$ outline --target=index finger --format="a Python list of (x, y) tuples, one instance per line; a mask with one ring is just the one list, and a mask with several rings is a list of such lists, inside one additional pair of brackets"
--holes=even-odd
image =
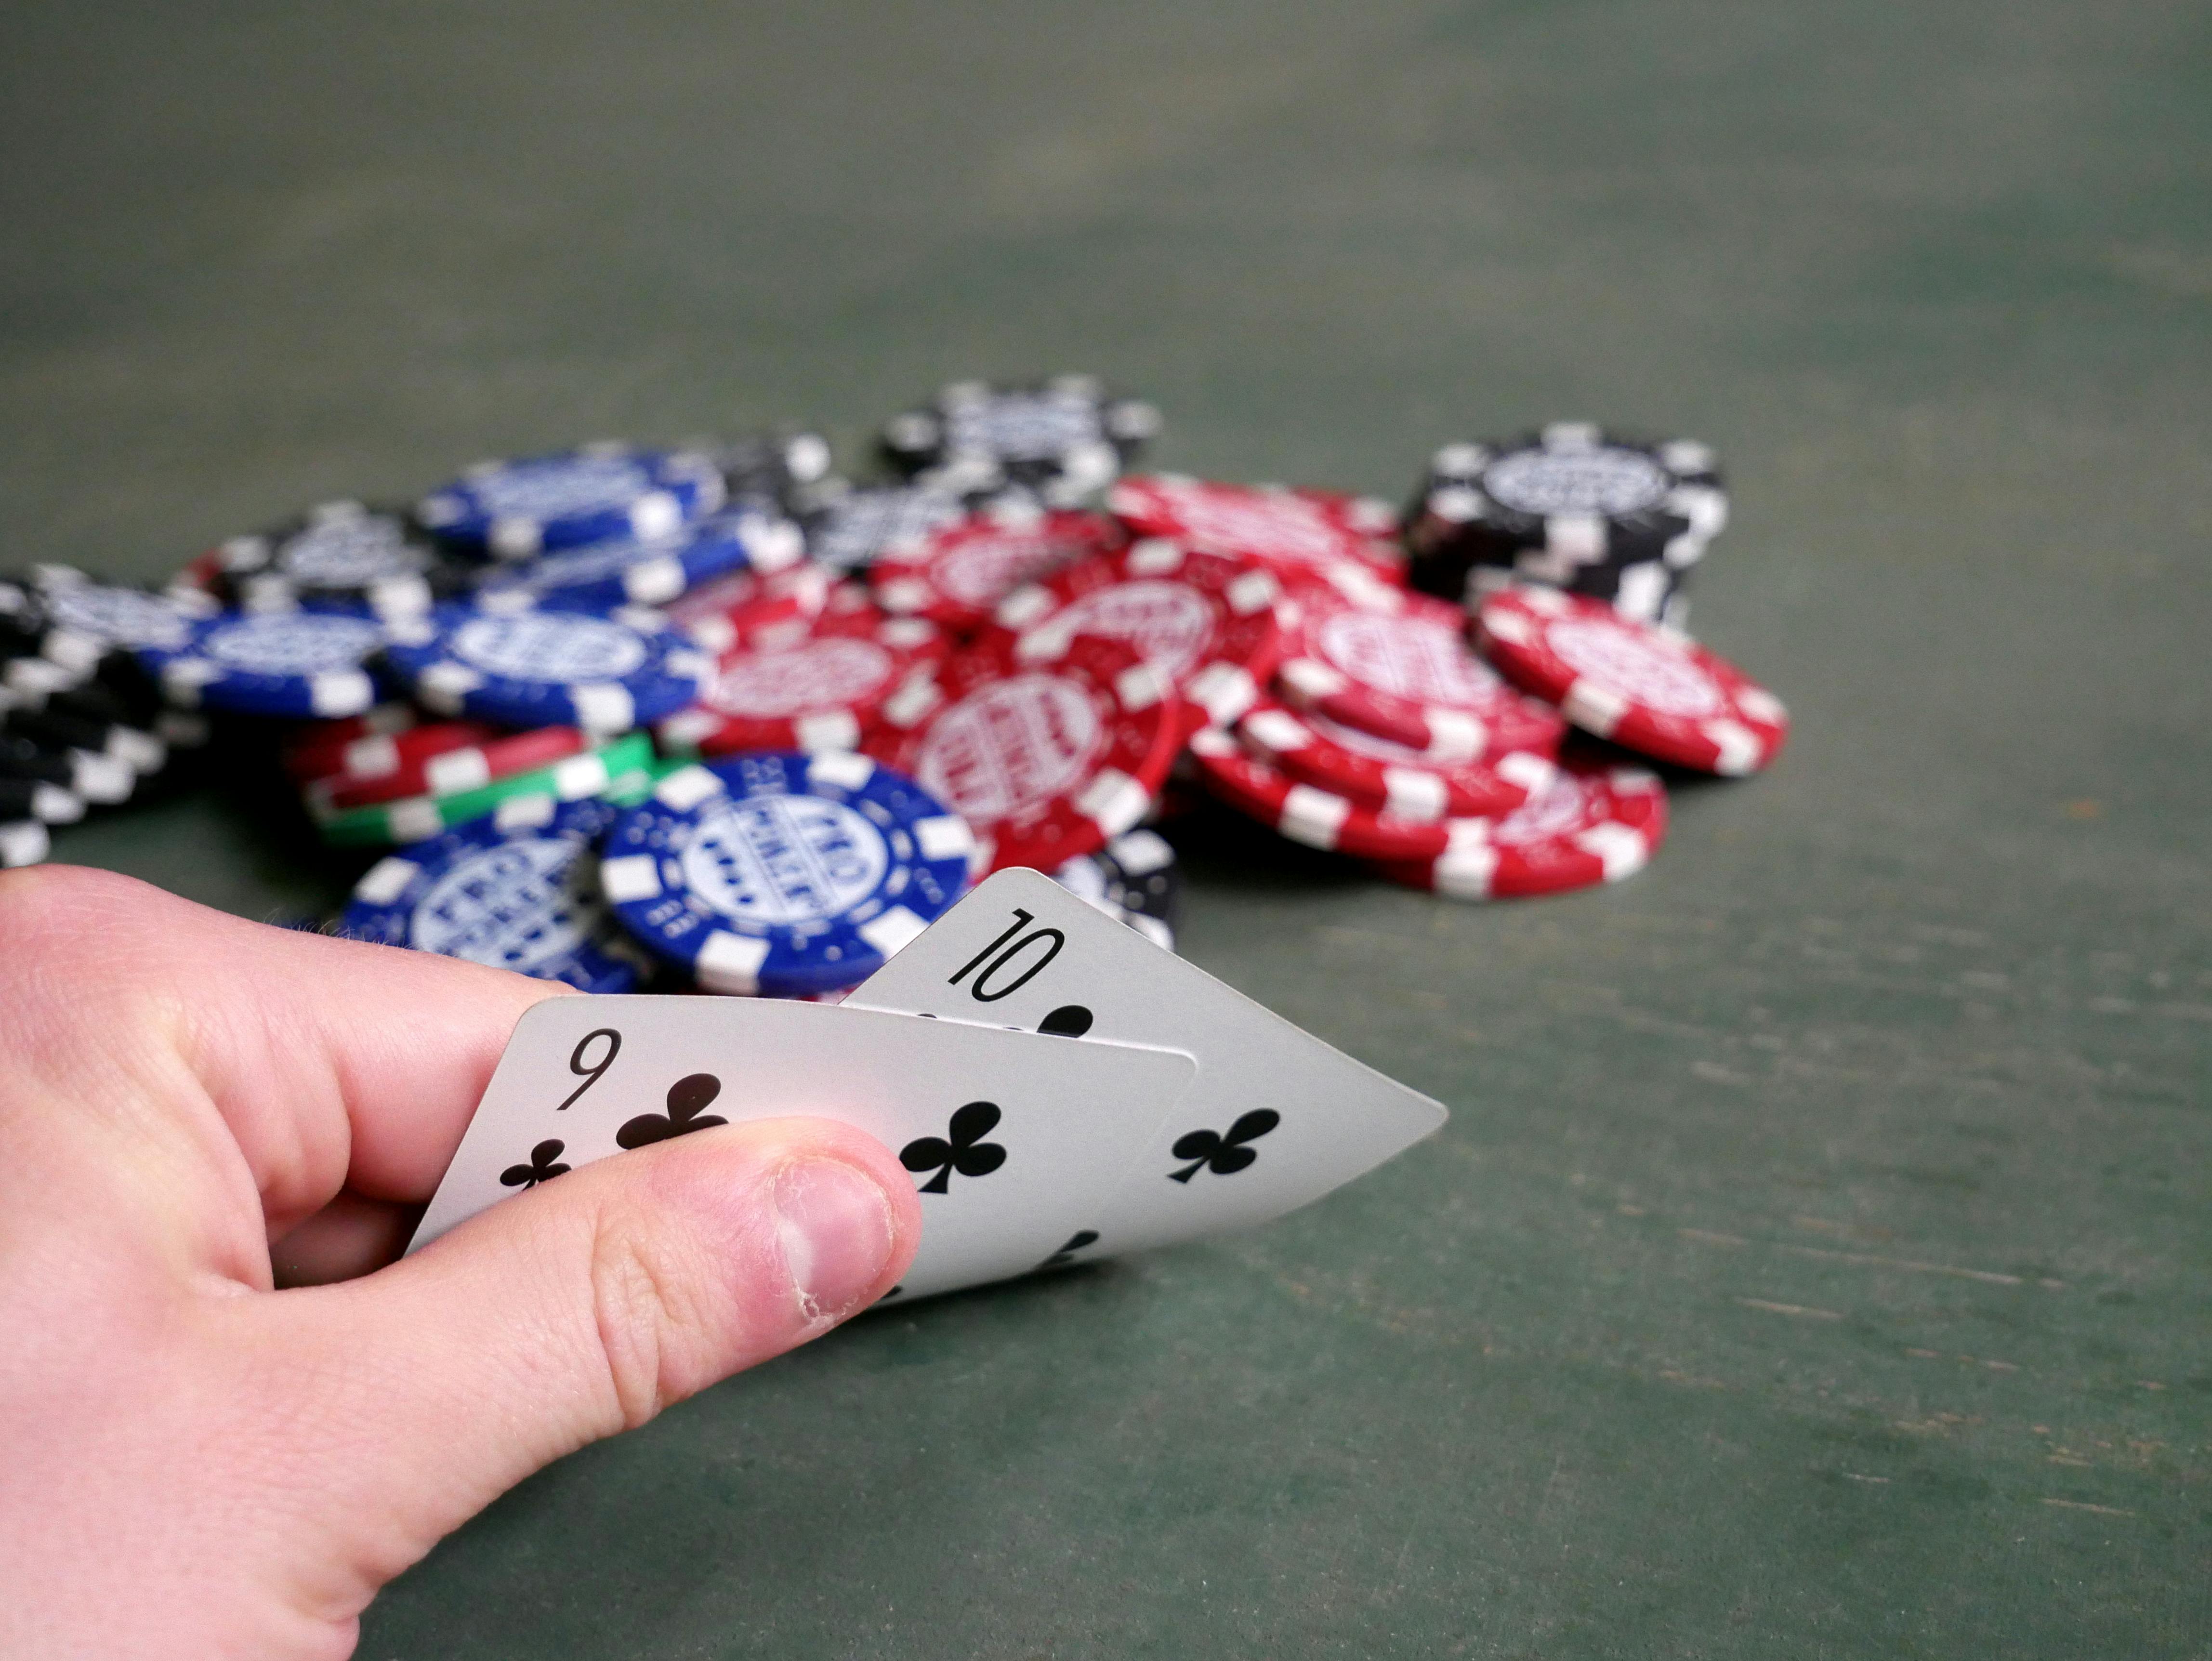
[(342, 1189), (402, 1203), (428, 1199), (446, 1169), (519, 1016), (532, 1005), (568, 989), (454, 959), (252, 924), (110, 873), (46, 866), (0, 877), (0, 988), (33, 1018), (8, 1035), (16, 1063), (46, 1071), (68, 1095), (94, 1094), (86, 1083), (121, 1072), (155, 1089), (165, 1052), (203, 1089), (247, 1165), (272, 1227), (315, 1210)]

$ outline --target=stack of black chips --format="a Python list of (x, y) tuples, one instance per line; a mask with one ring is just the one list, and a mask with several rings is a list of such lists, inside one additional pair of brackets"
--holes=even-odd
[(208, 560), (208, 591), (226, 605), (245, 611), (332, 611), (369, 615), (388, 621), (425, 615), (438, 602), (462, 593), (475, 575), (470, 568), (450, 558), (404, 513), (372, 508), (353, 500), (320, 503), (301, 516), (257, 533), (233, 538), (217, 545)]
[(883, 428), (879, 441), (883, 456), (895, 470), (918, 481), (934, 481), (942, 488), (961, 494), (1019, 487), (1054, 508), (1082, 506), (1109, 486), (1161, 426), (1158, 411), (1143, 400), (1111, 395), (1093, 376), (1066, 374), (1032, 383), (1008, 386), (968, 380), (947, 384), (930, 404), (894, 417)]
[(146, 591), (95, 584), (70, 568), (44, 564), (0, 582), (0, 868), (37, 863), (49, 851), (48, 827), (77, 822), (93, 809), (115, 806), (144, 796), (156, 781), (172, 777), (181, 757), (205, 745), (209, 732), (203, 717), (170, 709), (131, 653), (135, 646), (173, 637), (189, 625), (184, 604)]
[(733, 507), (749, 504), (802, 522), (849, 488), (834, 469), (832, 447), (826, 437), (811, 429), (787, 426), (755, 433), (729, 442), (703, 441), (698, 446), (714, 456), (726, 479), (728, 502)]
[(1403, 519), (1413, 587), (1472, 607), (1486, 594), (1514, 582), (1536, 582), (1606, 600), (1638, 619), (1684, 628), (1687, 618), (1686, 577), (1727, 520), (1728, 501), (1714, 458), (1706, 446), (1687, 440), (1651, 442), (1616, 436), (1587, 423), (1560, 423), (1510, 441), (1449, 444), (1437, 452)]

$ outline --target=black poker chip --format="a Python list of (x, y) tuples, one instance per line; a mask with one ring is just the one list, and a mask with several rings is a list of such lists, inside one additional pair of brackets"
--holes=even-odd
[(832, 447), (823, 435), (803, 428), (784, 427), (749, 435), (726, 443), (704, 446), (714, 457), (727, 482), (729, 500), (733, 503), (750, 503), (799, 520), (823, 506), (848, 487), (835, 471)]
[(27, 852), (40, 838), (25, 827), (74, 823), (89, 808), (113, 807), (149, 796), (158, 776), (165, 788), (180, 777), (173, 760), (209, 739), (204, 719), (169, 707), (131, 649), (137, 641), (172, 639), (189, 630), (191, 616), (216, 606), (213, 598), (200, 594), (181, 601), (138, 587), (100, 583), (71, 567), (41, 563), (0, 581), (0, 819), (17, 839), (10, 863), (33, 863)]
[(0, 778), (42, 782), (66, 790), (93, 806), (117, 806), (129, 800), (137, 786), (136, 770), (113, 757), (79, 750), (51, 748), (21, 733), (0, 731)]
[(42, 595), (32, 583), (0, 580), (0, 688), (19, 698), (40, 701), (53, 691), (79, 682), (93, 672), (107, 649), (103, 642), (58, 624)]
[(72, 654), (70, 662), (58, 662), (44, 649), (47, 637), (18, 630), (11, 627), (0, 627), (0, 695), (11, 702), (40, 706), (54, 693), (87, 679), (98, 660), (96, 653), (85, 659)]
[(82, 751), (90, 755), (106, 757), (126, 765), (143, 776), (160, 772), (168, 760), (167, 743), (146, 729), (50, 708), (15, 708), (0, 717), (0, 732), (24, 738), (49, 749)]
[(212, 728), (204, 712), (173, 707), (134, 654), (111, 652), (102, 661), (91, 677), (47, 698), (45, 708), (55, 712), (149, 733), (167, 746), (172, 760), (180, 752), (201, 750), (210, 742)]
[(28, 635), (35, 633), (43, 619), (43, 608), (39, 605), (34, 592), (25, 584), (8, 578), (0, 578), (0, 631), (11, 635)]
[(51, 851), (51, 839), (46, 826), (36, 819), (0, 820), (0, 869), (12, 869), (37, 864), (44, 861)]
[(448, 560), (435, 542), (404, 513), (373, 508), (354, 500), (320, 503), (297, 517), (264, 530), (226, 539), (213, 551), (210, 581), (213, 592), (227, 605), (244, 611), (321, 611), (393, 619), (420, 617), (468, 585), (468, 569)]
[(1641, 621), (1676, 622), (1682, 613), (1684, 580), (1727, 522), (1728, 500), (1717, 463), (1708, 447), (1691, 440), (1653, 441), (1622, 436), (1587, 423), (1559, 423), (1510, 441), (1449, 444), (1437, 451), (1403, 518), (1411, 582), (1415, 588), (1472, 606), (1485, 594), (1516, 582), (1534, 582), (1607, 600)]
[(841, 575), (864, 573), (885, 555), (918, 551), (931, 536), (963, 520), (980, 497), (977, 493), (963, 494), (927, 479), (914, 482), (851, 488), (836, 494), (799, 520), (809, 557), (818, 564)]
[(83, 799), (66, 787), (40, 779), (0, 776), (0, 823), (33, 821), (50, 825), (72, 824), (84, 818), (87, 807)]
[(1079, 897), (1128, 925), (1167, 950), (1173, 951), (1182, 917), (1183, 882), (1173, 848), (1154, 830), (1139, 828), (1112, 838), (1100, 850), (1067, 861), (1051, 873), (1056, 882)]
[(105, 676), (96, 675), (50, 694), (41, 707), (47, 711), (116, 726), (141, 727), (151, 731), (162, 711), (158, 704), (126, 694)]
[(1080, 505), (1110, 486), (1162, 424), (1156, 407), (1139, 399), (1111, 395), (1094, 376), (1066, 374), (1025, 384), (959, 381), (945, 386), (931, 403), (893, 417), (880, 431), (879, 447), (892, 466), (913, 478), (933, 478), (955, 490), (990, 489), (1010, 484), (1026, 486), (1054, 508)]
[(140, 648), (174, 647), (187, 639), (195, 622), (218, 612), (222, 604), (213, 594), (182, 588), (159, 593), (135, 586), (100, 582), (72, 566), (40, 563), (0, 584), (0, 657), (25, 648), (70, 672), (70, 685), (89, 678), (108, 678), (122, 665), (127, 672), (136, 672), (132, 654)]

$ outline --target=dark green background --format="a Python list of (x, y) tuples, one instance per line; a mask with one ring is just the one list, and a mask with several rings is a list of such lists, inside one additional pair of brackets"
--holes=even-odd
[[(1614, 891), (1489, 909), (1428, 901), (1217, 820), (1191, 829), (1190, 957), (1290, 1017), (1455, 1108), (1443, 1135), (1326, 1202), (1250, 1236), (872, 1319), (535, 1480), (394, 1587), (368, 1619), (365, 1656), (1911, 1656), (2211, 1654), (2211, 878), (2212, 14), (2191, 3), (1737, 3), (11, 8), (0, 31), (6, 170), (0, 213), (0, 549), (150, 578), (209, 540), (333, 492), (408, 495), (474, 456), (805, 417), (849, 439), (951, 374), (1090, 368), (1159, 399), (1173, 467), (1401, 492), (1433, 443), (1571, 415), (1707, 437), (1731, 465), (1738, 518), (1698, 577), (1698, 630), (1790, 701), (1798, 733), (1771, 776), (1678, 793), (1674, 836), (1650, 873)], [(343, 878), (267, 815), (206, 800), (66, 833), (61, 856), (119, 867), (249, 915), (334, 897)]]

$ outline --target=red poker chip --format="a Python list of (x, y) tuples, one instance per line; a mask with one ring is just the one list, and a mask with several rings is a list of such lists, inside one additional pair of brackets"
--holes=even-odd
[(1487, 762), (1433, 763), (1420, 751), (1335, 721), (1317, 712), (1297, 713), (1271, 702), (1260, 704), (1244, 715), (1237, 730), (1249, 749), (1292, 778), (1406, 820), (1493, 817), (1511, 812), (1549, 784), (1557, 769), (1553, 760), (1531, 751), (1512, 751)]
[(886, 701), (909, 680), (926, 674), (946, 654), (943, 632), (927, 618), (887, 617), (857, 587), (832, 596), (800, 638), (728, 654), (696, 704), (661, 722), (656, 732), (665, 745), (676, 751), (716, 755), (746, 750), (849, 751), (859, 747)]
[(386, 776), (412, 758), (479, 743), (501, 736), (505, 729), (476, 721), (425, 722), (411, 704), (380, 705), (360, 715), (308, 723), (295, 731), (285, 746), (283, 762), (289, 775), (301, 784), (321, 778), (363, 779)]
[(1375, 870), (1395, 881), (1455, 898), (1487, 899), (1553, 893), (1621, 879), (1641, 869), (1664, 840), (1668, 821), (1665, 789), (1656, 776), (1642, 770), (1577, 762), (1563, 768), (1552, 786), (1511, 814), (1489, 824), (1486, 836), (1469, 838), (1430, 860), (1373, 861)]
[(1184, 729), (1182, 703), (1166, 678), (1122, 642), (1089, 635), (1074, 635), (1057, 658), (1023, 660), (1010, 633), (994, 631), (951, 659), (936, 677), (911, 682), (885, 704), (881, 724), (865, 747), (874, 758), (908, 774), (964, 818), (977, 837), (979, 870), (1027, 866), (1050, 872), (1068, 859), (1094, 851), (1142, 819), (1179, 751)]
[(1290, 840), (1312, 847), (1377, 859), (1427, 861), (1487, 834), (1490, 821), (1481, 818), (1410, 819), (1300, 781), (1254, 756), (1228, 733), (1210, 728), (1192, 737), (1188, 746), (1209, 792)]
[(766, 574), (748, 569), (730, 572), (692, 589), (659, 610), (665, 624), (716, 655), (804, 636), (811, 620), (823, 611), (833, 585), (832, 573), (820, 565), (803, 563)]
[(916, 545), (889, 549), (871, 569), (870, 576), (878, 601), (891, 612), (924, 616), (948, 629), (966, 632), (981, 628), (1006, 596), (1084, 558), (1109, 551), (1125, 538), (1118, 525), (1102, 514), (1074, 511), (1051, 511), (1005, 502), (927, 535)]
[(1469, 648), (1462, 611), (1447, 601), (1407, 593), (1387, 611), (1307, 599), (1276, 678), (1287, 702), (1416, 750), (1432, 762), (1483, 760), (1519, 751), (1555, 755), (1565, 727), (1559, 713), (1510, 687)]
[(900, 649), (932, 662), (941, 662), (951, 655), (955, 642), (945, 629), (927, 618), (896, 616), (881, 606), (865, 583), (848, 580), (834, 583), (820, 613), (810, 622), (805, 632), (810, 636), (882, 637), (895, 642)]
[(1137, 536), (1167, 536), (1207, 552), (1266, 560), (1292, 586), (1328, 582), (1403, 587), (1406, 560), (1395, 538), (1396, 513), (1379, 500), (1311, 490), (1227, 484), (1169, 474), (1127, 478), (1109, 491), (1109, 509)]
[[(578, 728), (557, 726), (523, 732), (493, 736), (473, 743), (430, 748), (416, 745), (416, 754), (401, 756), (396, 767), (376, 776), (321, 779), (308, 786), (309, 806), (319, 815), (419, 796), (447, 796), (550, 764), (589, 748), (592, 741)], [(434, 728), (417, 727), (415, 733), (434, 733)]]
[(1259, 698), (1283, 653), (1286, 606), (1281, 581), (1264, 561), (1191, 550), (1171, 539), (1149, 537), (1111, 555), (1089, 559), (1009, 595), (995, 613), (999, 625), (1018, 634), (1018, 657), (1057, 657), (1075, 635), (1086, 634), (1121, 640), (1171, 679), (1187, 705), (1187, 723), (1223, 725), (1234, 721)]
[(1627, 618), (1603, 601), (1547, 589), (1517, 586), (1483, 599), (1478, 612), (1479, 642), (1499, 670), (1515, 683), (1556, 703), (1574, 725), (1657, 760), (1724, 776), (1743, 776), (1765, 768), (1781, 751), (1789, 733), (1789, 716), (1781, 701), (1721, 658), (1677, 633)]

